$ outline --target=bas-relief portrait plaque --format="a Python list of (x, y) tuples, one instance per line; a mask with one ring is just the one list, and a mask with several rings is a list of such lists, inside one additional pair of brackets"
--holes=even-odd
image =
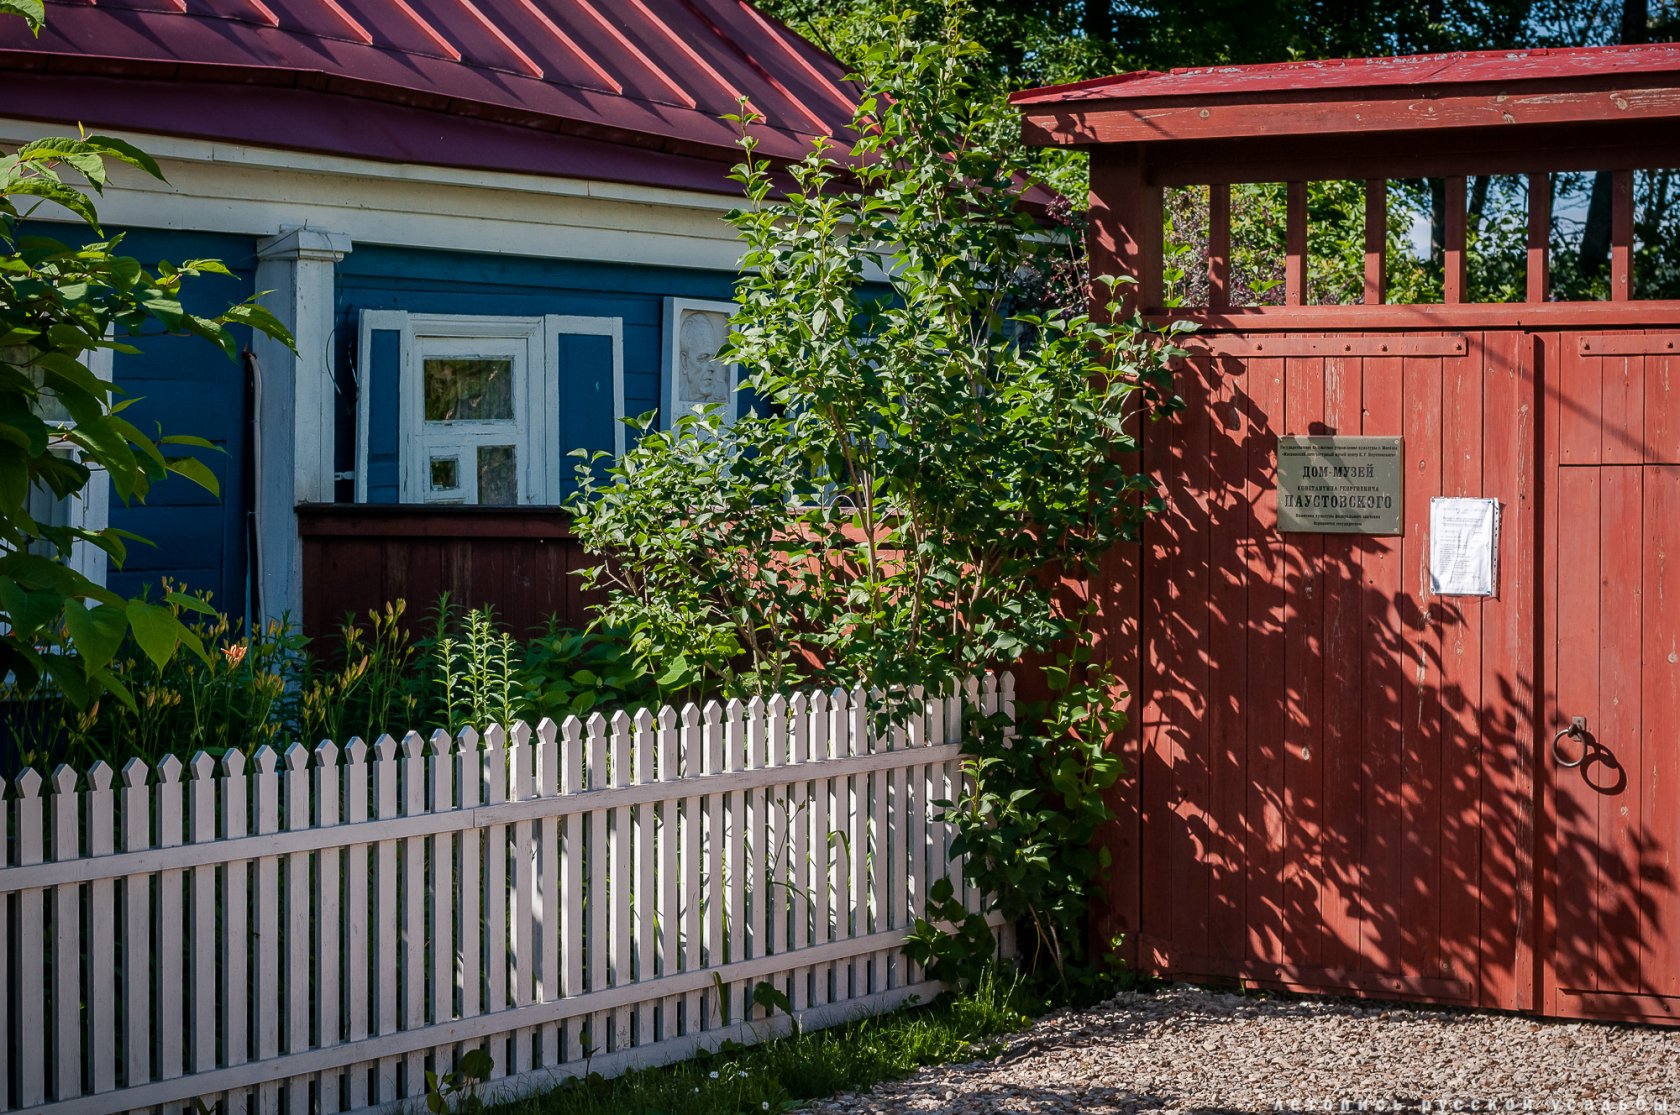
[(1400, 535), (1403, 503), (1402, 438), (1393, 437), (1327, 436), (1284, 435), (1279, 437), (1277, 470), (1278, 530), (1285, 532)]
[(667, 301), (666, 330), (666, 383), (664, 423), (667, 427), (677, 418), (705, 406), (718, 406), (724, 422), (732, 421), (737, 414), (736, 365), (721, 363), (715, 356), (728, 339), (728, 321), (735, 307), (732, 303), (698, 302), (671, 298)]

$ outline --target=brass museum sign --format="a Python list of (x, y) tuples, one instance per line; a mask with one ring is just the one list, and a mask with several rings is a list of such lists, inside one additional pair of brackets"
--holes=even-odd
[(1283, 435), (1279, 437), (1277, 470), (1278, 530), (1289, 532), (1400, 535), (1403, 488), (1402, 439), (1397, 437)]

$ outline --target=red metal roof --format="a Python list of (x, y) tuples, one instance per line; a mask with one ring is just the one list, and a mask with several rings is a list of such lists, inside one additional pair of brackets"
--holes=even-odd
[[(716, 166), (734, 159), (737, 126), (719, 118), (738, 111), (742, 96), (766, 119), (758, 131), (763, 155), (800, 158), (816, 136), (840, 134), (851, 119), (854, 101), (839, 64), (742, 0), (48, 0), (46, 30), (35, 40), (17, 19), (0, 20), (0, 64), (9, 74), (0, 95), (0, 113), (445, 165), (476, 166), (731, 190)], [(656, 160), (622, 150), (626, 146), (666, 153)]]
[(1399, 86), (1437, 86), (1631, 77), (1640, 74), (1680, 73), (1680, 43), (1647, 45), (1471, 52), (1174, 69), (1170, 72), (1140, 71), (1095, 80), (1015, 92), (1010, 99), (1015, 105), (1030, 106), (1100, 101), (1122, 105), (1128, 102), (1172, 98), (1223, 100), (1246, 95), (1391, 88)]

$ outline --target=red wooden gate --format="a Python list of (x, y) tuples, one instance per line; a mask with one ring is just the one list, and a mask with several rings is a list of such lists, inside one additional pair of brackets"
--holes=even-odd
[[(1141, 960), (1181, 974), (1220, 975), (1300, 989), (1336, 988), (1510, 1007), (1530, 1006), (1530, 988), (1518, 974), (1530, 959), (1511, 903), (1525, 897), (1524, 819), (1514, 807), (1528, 791), (1533, 680), (1510, 669), (1533, 654), (1535, 543), (1527, 510), (1535, 493), (1532, 343), (1520, 332), (1369, 337), (1291, 334), (1207, 341), (1214, 355), (1192, 361), (1180, 381), (1188, 406), (1181, 420), (1153, 431), (1146, 462), (1174, 499), (1148, 530), (1144, 547), (1141, 681)], [(1401, 536), (1279, 534), (1273, 478), (1277, 435), (1286, 433), (1402, 436), (1406, 471)], [(1427, 523), (1432, 495), (1492, 495), (1507, 508), (1499, 597), (1432, 599), (1427, 592)]]
[(1551, 896), (1544, 998), (1547, 1012), (1622, 1017), (1680, 1017), (1680, 673), (1680, 390), (1680, 331), (1642, 334), (1565, 334), (1549, 339), (1556, 350), (1556, 420), (1548, 426), (1548, 454), (1558, 465), (1555, 501), (1549, 508), (1550, 546), (1557, 555), (1549, 596), (1556, 601), (1546, 626), (1553, 655), (1555, 701), (1548, 726), (1555, 733), (1580, 716), (1584, 730), (1548, 742), (1550, 783), (1543, 807), (1555, 821), (1548, 880)]
[[(1159, 479), (1169, 503), (1136, 550), (1116, 554), (1091, 593), (1105, 606), (1104, 646), (1129, 691), (1133, 725), (1113, 744), (1132, 772), (1112, 797), (1118, 819), (1102, 837), (1117, 863), (1096, 940), (1123, 934), (1128, 959), (1162, 973), (1592, 1017), (1680, 1021), (1680, 298), (1638, 300), (1635, 175), (1680, 165), (1680, 45), (1650, 47), (1385, 59), (1144, 74), (1017, 95), (1029, 141), (1090, 149), (1092, 273), (1129, 276), (1123, 311), (1200, 327), (1180, 382), (1188, 409), (1147, 429), (1141, 465)], [(1403, 438), (1402, 529), (1395, 535), (1280, 532), (1275, 484), (1279, 434), (1377, 435)], [(1601, 171), (1611, 199), (1606, 301), (1552, 299), (1553, 172)], [(1366, 182), (1364, 288), (1341, 305), (1311, 305), (1307, 182), (1352, 177)], [(1521, 303), (1472, 302), (1470, 183), (1495, 175), (1522, 176), (1529, 217)], [(1435, 595), (1429, 590), (1430, 500), (1440, 495), (1493, 498), (1501, 510), (1494, 596)], [(1386, 299), (1389, 181), (1439, 178), (1441, 302), (1397, 306)], [(1232, 184), (1287, 182), (1281, 305), (1238, 305), (1232, 253)], [(1163, 192), (1180, 188), (1206, 200), (1205, 305), (1169, 308), (1163, 290)]]

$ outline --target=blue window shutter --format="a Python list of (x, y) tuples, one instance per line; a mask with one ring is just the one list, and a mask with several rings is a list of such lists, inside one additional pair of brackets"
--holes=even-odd
[(366, 502), (392, 504), (400, 499), (400, 386), (403, 355), (403, 331), (395, 328), (372, 328), (365, 331), (366, 349), (363, 358), (362, 390), (366, 393)]
[(569, 498), (576, 490), (575, 459), (564, 456), (575, 450), (614, 452), (616, 442), (614, 343), (609, 335), (561, 333), (558, 338), (559, 423), (562, 497)]

